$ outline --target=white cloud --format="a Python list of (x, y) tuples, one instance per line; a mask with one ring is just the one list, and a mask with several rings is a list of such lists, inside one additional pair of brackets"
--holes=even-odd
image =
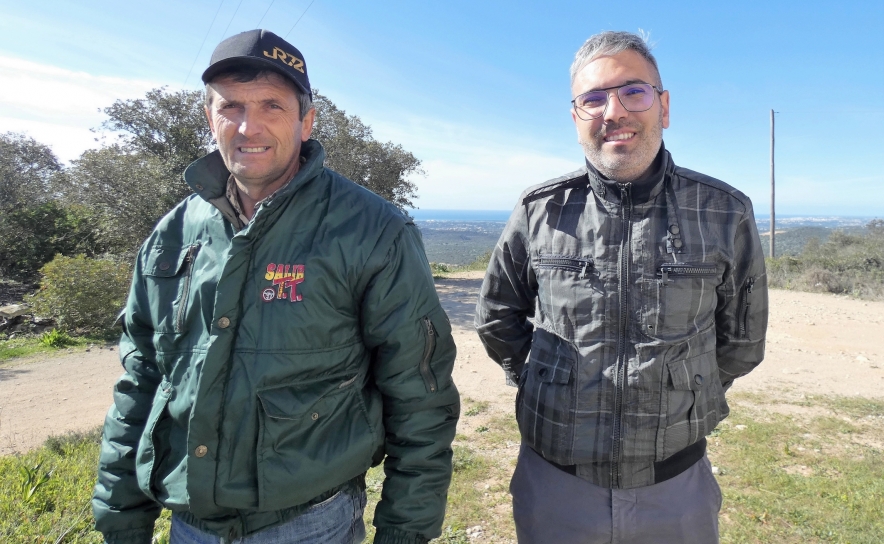
[(116, 100), (141, 97), (152, 88), (160, 87), (163, 83), (93, 75), (7, 56), (0, 56), (0, 78), (4, 83), (0, 88), (0, 131), (26, 132), (35, 139), (50, 146), (62, 160), (67, 161), (77, 158), (85, 149), (96, 147), (95, 136), (88, 129), (98, 127), (105, 117), (99, 110), (110, 105)]
[(520, 193), (527, 187), (575, 170), (581, 166), (579, 147), (573, 154), (574, 158), (545, 152), (539, 149), (528, 138), (518, 137), (506, 131), (474, 126), (465, 126), (429, 118), (412, 117), (399, 124), (381, 123), (372, 125), (376, 139), (399, 143), (422, 160), (427, 176), (413, 180), (418, 186), (419, 199), (414, 202), (421, 208), (436, 209), (512, 209)]

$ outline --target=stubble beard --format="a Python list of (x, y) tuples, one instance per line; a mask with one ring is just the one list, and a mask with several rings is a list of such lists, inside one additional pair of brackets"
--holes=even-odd
[[(631, 182), (641, 177), (650, 167), (659, 152), (662, 141), (663, 121), (662, 109), (656, 122), (646, 130), (644, 125), (638, 122), (604, 125), (587, 140), (581, 138), (579, 142), (583, 148), (586, 157), (589, 161), (602, 175), (611, 180), (619, 182)], [(624, 128), (633, 129), (639, 141), (634, 151), (627, 153), (620, 153), (603, 150), (605, 133)]]

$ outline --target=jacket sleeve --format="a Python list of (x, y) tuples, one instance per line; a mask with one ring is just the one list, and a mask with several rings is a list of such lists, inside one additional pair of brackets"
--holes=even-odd
[(533, 325), (529, 320), (534, 314), (534, 306), (537, 293), (537, 284), (530, 262), (530, 249), (527, 243), (527, 214), (524, 206), (519, 205), (512, 214), (494, 250), (478, 297), (475, 319), (477, 332), (489, 356), (503, 368), (509, 385), (516, 385), (531, 347)]
[(372, 354), (372, 374), (376, 385), (383, 396), (386, 458), (384, 464), (385, 477), (381, 499), (376, 509), (374, 523), (377, 528), (375, 543), (392, 544), (422, 543), (440, 535), (452, 469), (452, 444), (460, 409), (458, 392), (451, 378), (456, 352), (448, 319), (440, 304), (417, 228), (409, 223), (400, 230), (384, 255), (368, 269), (371, 275), (362, 302), (363, 340)]
[(153, 534), (154, 523), (162, 507), (143, 493), (138, 486), (135, 469), (136, 452), (154, 397), (162, 376), (147, 349), (138, 347), (137, 334), (141, 329), (131, 317), (138, 315), (139, 299), (144, 296), (140, 289), (140, 268), (137, 263), (125, 315), (124, 329), (119, 348), (124, 373), (115, 384), (113, 392), (114, 403), (106, 416), (99, 460), (98, 477), (93, 496), (92, 503), (97, 530), (103, 533), (107, 544), (150, 544)]
[(734, 380), (747, 374), (763, 361), (768, 317), (768, 292), (764, 258), (752, 208), (750, 202), (735, 230), (733, 267), (726, 273), (723, 285), (718, 291), (718, 306), (716, 312), (717, 358), (721, 383), (726, 391)]

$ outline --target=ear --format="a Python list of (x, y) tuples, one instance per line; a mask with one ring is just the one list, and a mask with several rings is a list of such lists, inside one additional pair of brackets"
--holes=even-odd
[(315, 108), (311, 108), (304, 117), (302, 122), (301, 133), (301, 141), (306, 142), (310, 137), (312, 133), (315, 117), (316, 112)]
[(577, 116), (574, 107), (570, 107), (570, 112), (572, 119), (574, 123), (578, 138), (577, 137), (579, 143), (581, 139), (580, 128), (580, 124), (582, 121)]
[(662, 109), (662, 125), (664, 129), (669, 128), (669, 116), (670, 98), (669, 91), (667, 90), (660, 93), (660, 101)]
[(217, 136), (215, 130), (213, 119), (211, 115), (210, 106), (204, 106), (204, 110), (208, 123), (210, 130), (213, 136), (217, 141)]

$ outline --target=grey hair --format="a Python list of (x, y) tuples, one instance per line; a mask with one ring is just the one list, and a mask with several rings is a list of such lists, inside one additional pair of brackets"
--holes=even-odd
[(299, 120), (303, 121), (306, 114), (314, 107), (311, 95), (301, 92), (294, 83), (287, 77), (274, 70), (266, 69), (246, 65), (244, 66), (236, 66), (229, 69), (218, 72), (205, 87), (205, 106), (211, 107), (213, 91), (210, 86), (212, 82), (216, 81), (223, 78), (230, 78), (239, 83), (247, 83), (263, 77), (269, 77), (270, 74), (277, 74), (295, 93), (299, 103)]
[(576, 53), (570, 69), (570, 78), (572, 85), (577, 74), (585, 65), (601, 56), (615, 55), (626, 50), (632, 50), (639, 54), (651, 64), (653, 72), (656, 77), (655, 85), (662, 87), (662, 82), (656, 60), (651, 51), (653, 44), (649, 42), (650, 34), (640, 29), (638, 34), (622, 31), (605, 31), (591, 36)]

